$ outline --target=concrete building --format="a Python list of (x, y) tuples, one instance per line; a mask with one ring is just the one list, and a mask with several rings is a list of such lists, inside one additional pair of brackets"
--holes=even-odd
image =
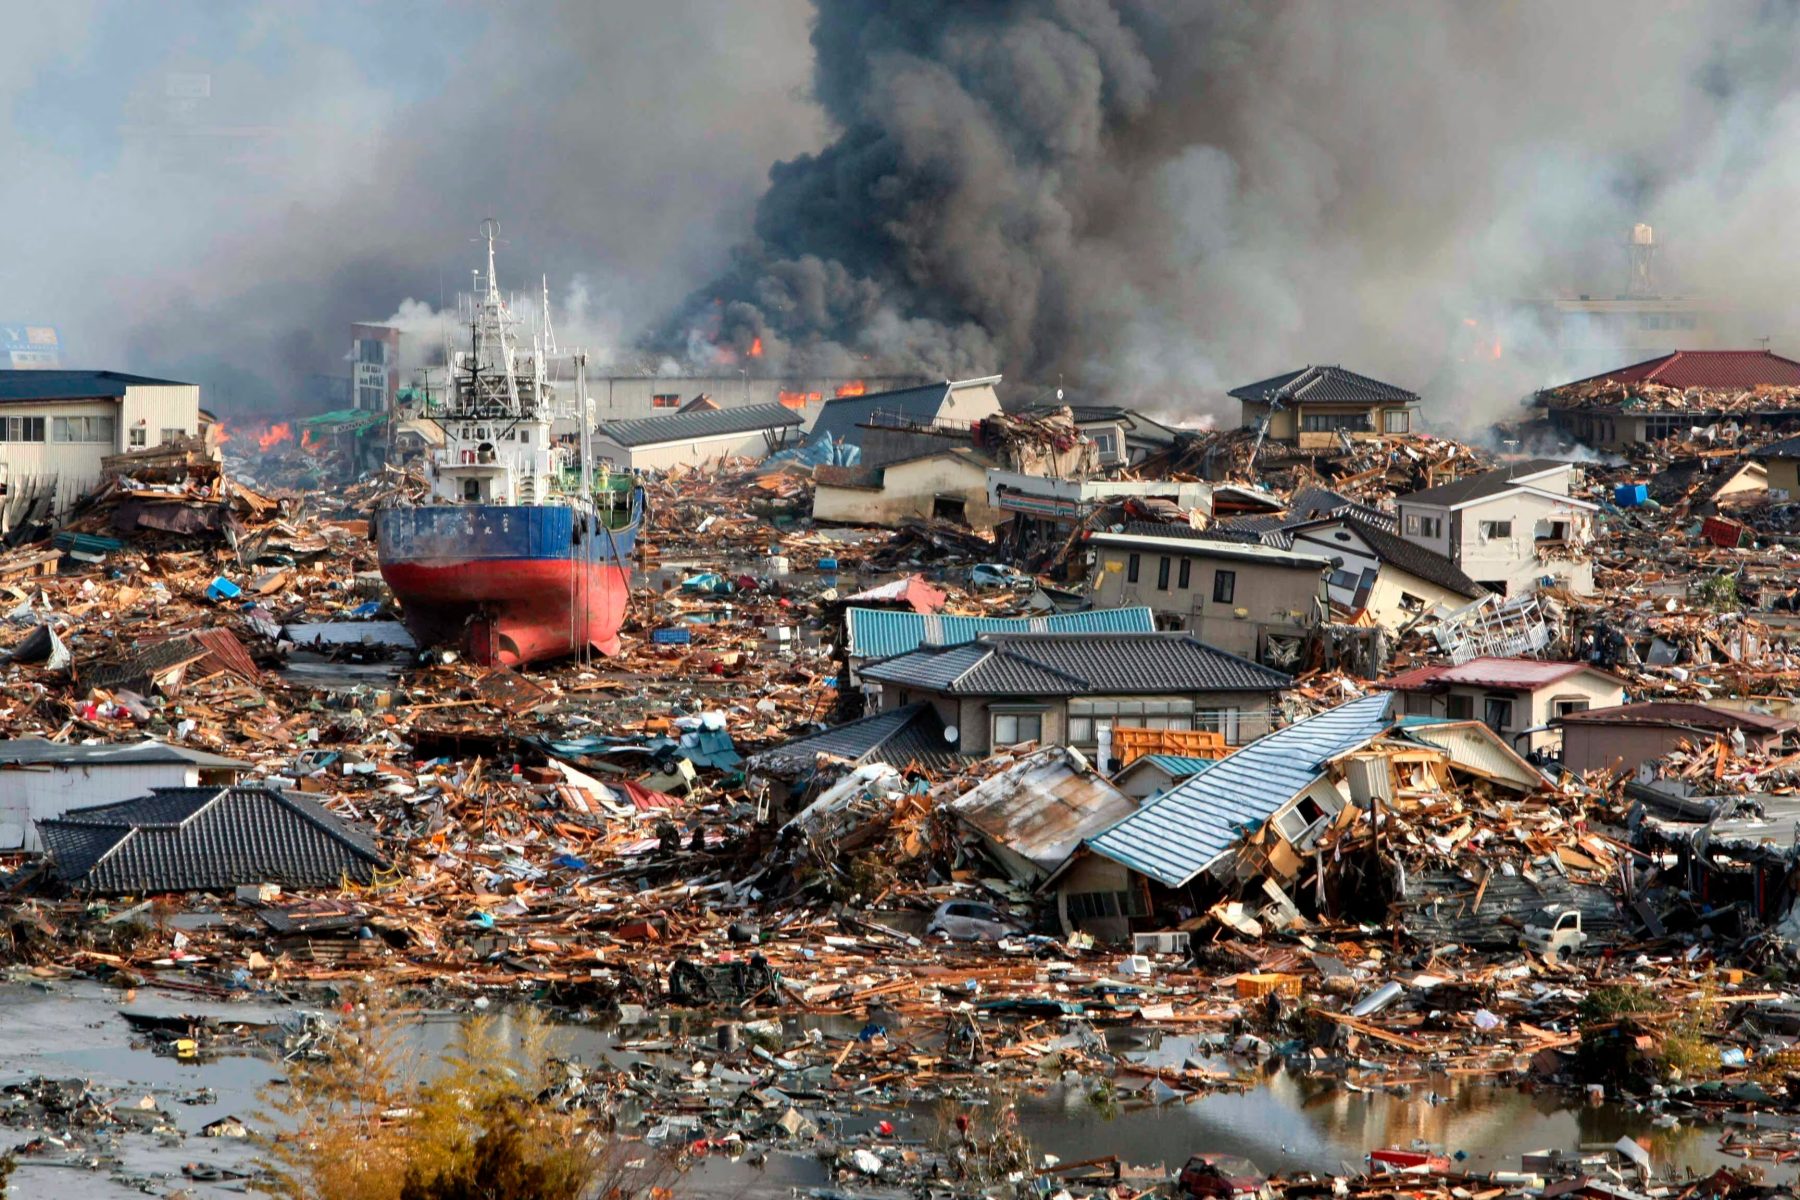
[(12, 496), (30, 492), (53, 493), (59, 511), (100, 482), (104, 457), (198, 435), (201, 422), (198, 385), (116, 372), (30, 369), (0, 371), (0, 460)]
[(1540, 459), (1524, 462), (1399, 497), (1396, 502), (1402, 538), (1451, 560), (1465, 575), (1503, 597), (1533, 591), (1547, 579), (1581, 596), (1593, 591), (1593, 566), (1588, 554), (1595, 505), (1570, 496), (1575, 468), (1557, 460)]
[(1298, 669), (1308, 637), (1321, 624), (1325, 611), (1324, 579), (1332, 564), (1323, 556), (1185, 534), (1183, 527), (1130, 523), (1123, 532), (1092, 533), (1087, 540), (1094, 559), (1089, 591), (1097, 607), (1149, 606), (1166, 627), (1185, 629), (1210, 646), (1282, 669)]
[(1412, 410), (1421, 402), (1417, 393), (1334, 366), (1308, 366), (1233, 389), (1228, 395), (1240, 401), (1244, 428), (1265, 429), (1268, 439), (1296, 443), (1302, 448), (1335, 446), (1342, 435), (1358, 440), (1409, 432), (1412, 426)]
[(149, 793), (151, 789), (234, 783), (250, 764), (159, 742), (95, 745), (56, 743), (37, 737), (0, 742), (0, 851), (39, 852), (42, 848), (34, 821), (59, 817), (73, 808), (126, 800)]
[(881, 684), (884, 711), (922, 701), (935, 705), (959, 752), (981, 756), (1000, 748), (1028, 743), (1070, 745), (1094, 759), (1104, 728), (1208, 729), (1235, 745), (1258, 737), (1270, 729), (1281, 692), (1292, 683), (1289, 676), (1209, 646), (1181, 632), (1142, 634), (986, 634), (958, 647), (929, 646), (862, 667), (861, 678)]
[(1611, 673), (1583, 663), (1480, 657), (1459, 665), (1431, 665), (1408, 670), (1381, 682), (1381, 686), (1403, 694), (1405, 714), (1482, 722), (1519, 751), (1553, 749), (1559, 737), (1551, 722), (1585, 710), (1621, 705), (1624, 699), (1624, 680)]
[(665, 469), (681, 466), (695, 466), (727, 457), (762, 458), (796, 440), (803, 419), (792, 410), (777, 404), (751, 407), (701, 409), (635, 420), (609, 420), (600, 422), (591, 443), (596, 460), (620, 470)]
[(914, 457), (887, 462), (880, 466), (816, 467), (812, 517), (819, 522), (896, 527), (909, 518), (945, 519), (985, 533), (1008, 516), (988, 504), (987, 474), (994, 461), (971, 447), (958, 446), (928, 450)]
[(1683, 745), (1702, 746), (1721, 738), (1741, 744), (1740, 752), (1764, 755), (1778, 754), (1784, 742), (1800, 726), (1792, 719), (1683, 702), (1648, 702), (1566, 712), (1551, 722), (1562, 730), (1562, 764), (1574, 772), (1600, 769), (1630, 772), (1642, 764), (1660, 758)]
[(351, 326), (351, 407), (361, 411), (387, 413), (395, 407), (399, 389), (399, 354), (400, 330), (391, 327), (369, 323), (356, 323)]

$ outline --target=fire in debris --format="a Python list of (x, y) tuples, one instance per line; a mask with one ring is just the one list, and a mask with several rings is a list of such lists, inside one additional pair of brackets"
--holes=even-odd
[(866, 394), (866, 384), (860, 380), (854, 380), (837, 387), (834, 393), (836, 397), (845, 397), (860, 396)]
[(311, 430), (303, 430), (300, 442), (302, 448), (315, 453), (322, 451), (325, 447), (322, 439), (315, 439)]
[(286, 422), (281, 422), (270, 427), (257, 438), (259, 448), (266, 451), (283, 442), (293, 440), (291, 425)]

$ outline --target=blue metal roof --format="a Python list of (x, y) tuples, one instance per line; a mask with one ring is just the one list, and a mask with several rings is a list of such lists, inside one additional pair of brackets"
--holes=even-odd
[(124, 397), (127, 386), (189, 386), (177, 381), (103, 370), (0, 370), (0, 401), (41, 401)]
[(1085, 843), (1091, 850), (1170, 887), (1184, 886), (1255, 827), (1320, 777), (1324, 762), (1373, 739), (1391, 726), (1392, 693), (1364, 697), (1298, 722), (1237, 750), (1203, 773), (1186, 780)]
[(1200, 774), (1212, 768), (1220, 760), (1188, 756), (1165, 754), (1144, 755), (1143, 761), (1147, 761), (1178, 780)]
[(1149, 633), (1156, 629), (1149, 607), (1099, 609), (1026, 618), (1004, 618), (915, 613), (852, 606), (846, 612), (849, 657), (856, 659), (886, 658), (918, 650), (928, 639), (938, 645), (959, 645), (973, 642), (979, 635), (989, 633)]

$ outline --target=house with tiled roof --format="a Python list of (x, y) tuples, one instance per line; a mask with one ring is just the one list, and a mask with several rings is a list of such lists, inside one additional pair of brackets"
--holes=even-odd
[(1285, 531), (1293, 550), (1329, 558), (1332, 565), (1326, 582), (1329, 603), (1348, 614), (1365, 616), (1388, 630), (1399, 630), (1440, 609), (1458, 609), (1488, 592), (1450, 559), (1355, 516), (1327, 516)]
[(1722, 425), (1773, 434), (1800, 429), (1800, 362), (1766, 350), (1678, 350), (1545, 390), (1536, 397), (1555, 429), (1594, 448), (1616, 450), (1640, 443), (1687, 437)]
[(1586, 663), (1516, 658), (1478, 657), (1458, 665), (1429, 665), (1406, 670), (1379, 682), (1379, 686), (1402, 694), (1404, 714), (1482, 722), (1520, 751), (1553, 748), (1560, 738), (1551, 723), (1584, 710), (1617, 706), (1624, 702), (1624, 679)]
[(1115, 727), (1216, 731), (1234, 746), (1268, 732), (1282, 692), (1292, 684), (1290, 676), (1208, 645), (1185, 633), (984, 634), (957, 646), (923, 644), (919, 649), (861, 667), (861, 679), (879, 683), (883, 710), (924, 702), (938, 709), (950, 741), (960, 753), (980, 755), (1016, 745), (1062, 743), (1094, 756), (1105, 730)]
[(1407, 389), (1332, 365), (1310, 365), (1232, 389), (1227, 395), (1240, 401), (1244, 428), (1266, 430), (1265, 438), (1298, 443), (1301, 448), (1335, 446), (1341, 437), (1360, 439), (1410, 432), (1413, 412), (1421, 398)]

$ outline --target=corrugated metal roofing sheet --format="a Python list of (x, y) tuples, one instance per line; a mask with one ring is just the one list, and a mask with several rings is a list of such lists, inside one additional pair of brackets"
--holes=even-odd
[(928, 640), (939, 645), (962, 645), (985, 633), (1141, 633), (1155, 631), (1153, 615), (1148, 607), (1100, 609), (1027, 618), (1003, 618), (900, 612), (852, 606), (846, 610), (848, 653), (854, 659), (886, 658), (916, 650)]
[(949, 805), (956, 816), (998, 845), (1031, 862), (1040, 876), (1049, 873), (1073, 852), (1087, 833), (1100, 829), (1134, 810), (1136, 801), (1097, 773), (1067, 747), (1051, 746), (1031, 754), (1007, 770), (988, 779)]
[(1621, 683), (1615, 676), (1584, 663), (1482, 656), (1459, 665), (1434, 665), (1417, 668), (1398, 674), (1383, 682), (1384, 686), (1400, 690), (1451, 685), (1482, 686), (1513, 690), (1531, 690), (1552, 684), (1579, 672), (1590, 671)]
[(126, 387), (133, 385), (154, 386), (191, 386), (177, 381), (102, 370), (43, 370), (21, 369), (0, 371), (0, 401), (61, 400), (124, 396)]
[(798, 414), (780, 405), (752, 405), (712, 410), (701, 410), (644, 418), (601, 422), (598, 427), (599, 434), (623, 447), (639, 447), (689, 439), (798, 426), (804, 422)]
[(1239, 841), (1244, 832), (1267, 820), (1280, 807), (1320, 777), (1324, 762), (1370, 741), (1390, 727), (1391, 694), (1361, 698), (1296, 723), (1256, 741), (1221, 760), (1204, 773), (1190, 778), (1087, 842), (1089, 849), (1170, 887), (1183, 886)]

